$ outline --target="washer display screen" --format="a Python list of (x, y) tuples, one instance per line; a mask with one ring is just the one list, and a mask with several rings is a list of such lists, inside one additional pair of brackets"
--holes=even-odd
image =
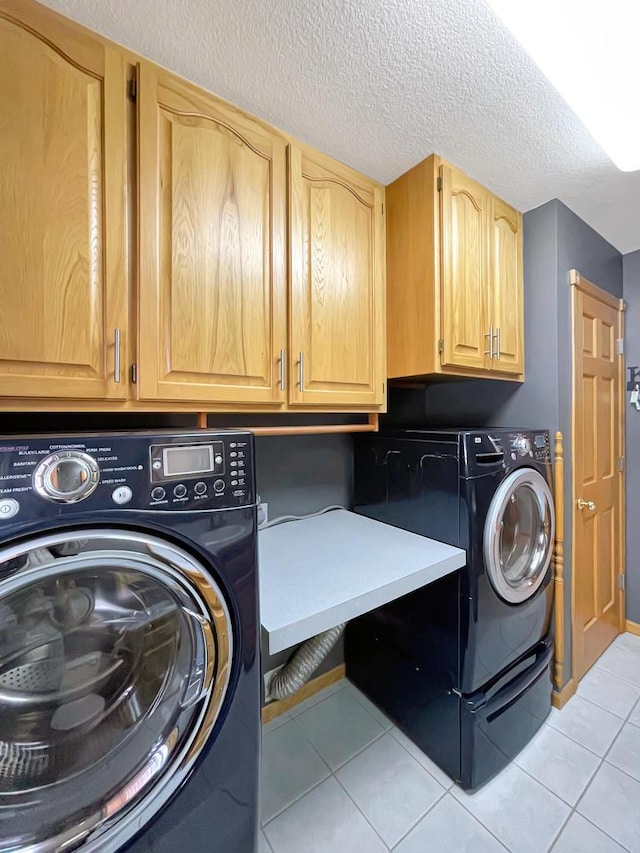
[(176, 476), (214, 472), (214, 450), (213, 445), (198, 444), (191, 446), (168, 447), (163, 449), (164, 476)]

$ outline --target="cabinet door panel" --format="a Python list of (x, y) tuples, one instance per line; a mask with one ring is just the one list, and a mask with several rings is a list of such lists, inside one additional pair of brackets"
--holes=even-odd
[(286, 336), (285, 247), (286, 162), (284, 142), (234, 109), (143, 63), (140, 68), (139, 111), (141, 199), (140, 324), (140, 396), (145, 399), (172, 399), (198, 402), (277, 403), (283, 399), (278, 361)]
[(523, 356), (523, 282), (522, 259), (522, 216), (515, 210), (497, 198), (491, 198), (489, 219), (491, 264), (490, 314), (497, 332), (496, 347), (499, 356), (492, 363), (492, 368), (501, 372), (522, 374), (524, 369)]
[(361, 179), (356, 185), (351, 171), (336, 164), (316, 161), (293, 146), (290, 150), (291, 270), (291, 354), (290, 399), (293, 404), (376, 406), (384, 402), (385, 335), (383, 325), (384, 295), (384, 262), (382, 192), (376, 185)]
[(456, 169), (444, 164), (441, 168), (442, 187), (441, 192), (441, 231), (442, 247), (441, 270), (441, 325), (444, 347), (441, 357), (441, 364), (470, 368), (484, 369), (485, 365), (484, 350), (489, 347), (486, 301), (488, 266), (486, 235), (487, 231), (487, 191)]
[[(127, 386), (123, 369), (116, 377), (116, 328), (123, 358), (126, 351), (125, 201), (125, 77), (122, 57), (39, 7), (4, 2), (0, 5), (0, 209), (3, 223), (0, 233), (0, 393), (7, 396), (65, 398), (126, 398)], [(19, 7), (20, 21), (10, 14)]]

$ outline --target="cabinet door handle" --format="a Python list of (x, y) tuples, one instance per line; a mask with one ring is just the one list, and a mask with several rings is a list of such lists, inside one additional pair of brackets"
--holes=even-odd
[(490, 359), (493, 359), (494, 355), (493, 344), (494, 337), (494, 333), (493, 326), (490, 326), (489, 332), (484, 335), (485, 339), (487, 336), (489, 339), (489, 350), (485, 350), (484, 353), (489, 355)]
[(501, 331), (500, 327), (497, 327), (496, 334), (496, 357), (499, 361), (501, 354)]
[(280, 387), (282, 391), (286, 391), (286, 351), (281, 348), (279, 361), (280, 365)]
[(120, 383), (121, 379), (120, 345), (121, 339), (121, 333), (119, 328), (114, 329), (114, 383)]
[(300, 392), (304, 392), (304, 353), (300, 351), (299, 356), (299, 386)]

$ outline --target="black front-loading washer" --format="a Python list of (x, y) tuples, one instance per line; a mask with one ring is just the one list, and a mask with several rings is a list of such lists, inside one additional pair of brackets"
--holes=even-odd
[(346, 660), (348, 677), (376, 703), (464, 789), (476, 789), (506, 765), (541, 726), (550, 709), (552, 640), (551, 627), (553, 592), (551, 560), (554, 532), (549, 435), (546, 431), (496, 430), (400, 430), (357, 439), (355, 454), (355, 509), (369, 517), (463, 548), (467, 554), (466, 568), (359, 618), (347, 627)]
[(253, 439), (247, 432), (107, 433), (88, 435), (14, 436), (0, 440), (0, 850), (171, 852), (178, 850), (252, 851), (257, 847), (260, 703)]

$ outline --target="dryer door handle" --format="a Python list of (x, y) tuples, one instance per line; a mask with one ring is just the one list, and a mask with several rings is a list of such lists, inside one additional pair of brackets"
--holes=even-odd
[(186, 607), (182, 607), (182, 611), (192, 622), (195, 630), (200, 632), (204, 650), (203, 661), (194, 661), (194, 666), (192, 670), (190, 680), (181, 703), (182, 709), (187, 709), (196, 704), (207, 695), (213, 682), (216, 668), (216, 646), (213, 628), (210, 620)]

